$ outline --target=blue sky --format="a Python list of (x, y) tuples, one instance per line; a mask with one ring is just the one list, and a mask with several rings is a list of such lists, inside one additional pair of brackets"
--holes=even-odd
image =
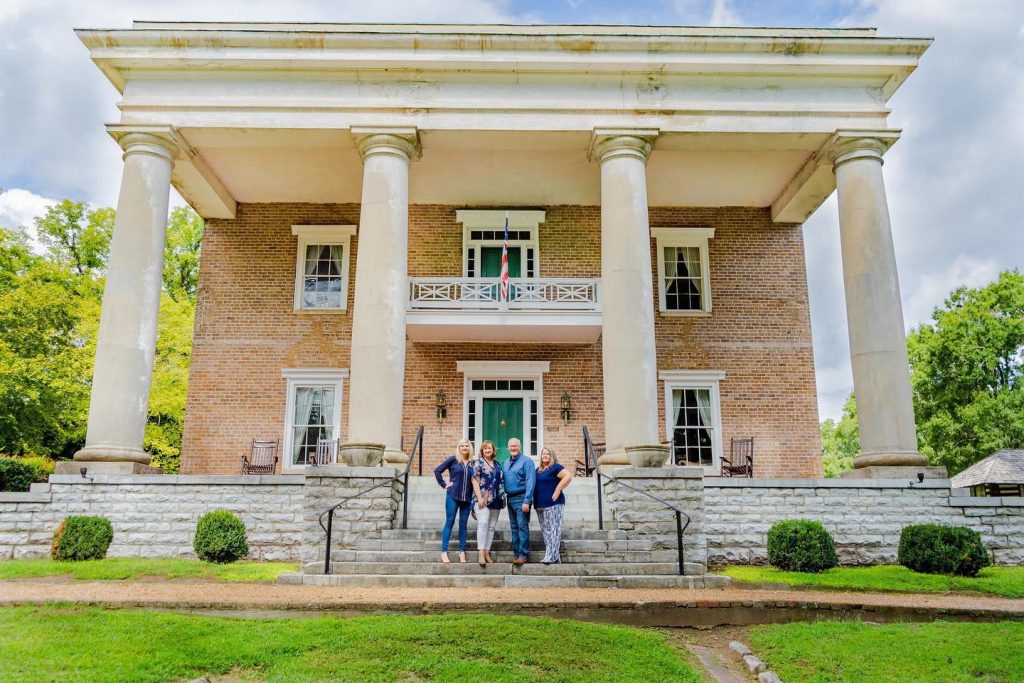
[[(841, 0), (837, 1), (675, 0), (616, 2), (609, 0), (555, 0), (551, 2), (487, 0), (217, 0), (0, 0), (0, 189), (0, 225), (29, 224), (52, 200), (68, 197), (107, 206), (116, 204), (121, 165), (119, 148), (106, 135), (101, 124), (117, 120), (117, 93), (89, 60), (86, 51), (73, 34), (73, 27), (126, 27), (134, 19), (189, 20), (558, 23), (613, 23), (693, 25), (878, 27), (880, 34), (935, 38), (919, 69), (891, 100), (891, 125), (905, 129), (901, 141), (886, 155), (885, 175), (907, 327), (921, 324), (954, 286), (986, 284), (1004, 269), (1024, 266), (1024, 224), (1019, 201), (1024, 185), (1024, 8), (1022, 0)], [(852, 386), (840, 262), (837, 215), (834, 195), (803, 226), (821, 417), (836, 417)]]

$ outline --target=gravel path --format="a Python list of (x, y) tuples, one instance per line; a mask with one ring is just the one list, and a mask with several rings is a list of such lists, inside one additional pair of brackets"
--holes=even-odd
[(856, 593), (774, 590), (703, 589), (699, 590), (673, 589), (647, 590), (582, 588), (563, 589), (547, 588), (357, 588), (187, 581), (118, 581), (72, 582), (40, 579), (0, 581), (0, 605), (27, 604), (60, 601), (137, 607), (235, 609), (288, 609), (303, 610), (372, 609), (407, 611), (418, 607), (432, 611), (449, 606), (456, 608), (493, 604), (510, 606), (615, 607), (646, 605), (689, 607), (808, 607), (820, 609), (853, 609), (861, 607), (889, 607), (957, 612), (995, 613), (1010, 618), (1024, 619), (1024, 600), (956, 595)]

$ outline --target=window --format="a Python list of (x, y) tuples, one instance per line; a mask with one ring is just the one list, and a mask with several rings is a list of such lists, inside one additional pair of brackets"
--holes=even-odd
[(708, 248), (708, 240), (714, 237), (714, 229), (674, 228), (654, 228), (651, 232), (656, 241), (659, 301), (659, 310), (664, 313), (675, 314), (702, 314), (711, 312), (711, 299)]
[(545, 211), (457, 210), (456, 215), (457, 221), (463, 224), (463, 276), (471, 278), (498, 278), (500, 274), (501, 257), (504, 241), (504, 229), (506, 213), (509, 221), (508, 246), (509, 274), (511, 278), (539, 278), (539, 224), (544, 222)]
[(298, 311), (329, 311), (334, 312), (347, 310), (349, 269), (349, 252), (351, 237), (356, 231), (355, 226), (335, 225), (292, 225), (292, 234), (298, 237), (294, 309)]
[(666, 435), (672, 446), (673, 461), (678, 465), (704, 467), (713, 472), (719, 471), (722, 444), (719, 389), (719, 383), (725, 373), (708, 371), (662, 371), (658, 378), (665, 382)]
[(286, 369), (281, 373), (287, 381), (287, 391), (284, 444), (282, 459), (284, 469), (293, 471), (306, 465), (315, 453), (318, 441), (338, 439), (340, 434), (342, 391), (342, 383), (349, 373), (341, 369)]

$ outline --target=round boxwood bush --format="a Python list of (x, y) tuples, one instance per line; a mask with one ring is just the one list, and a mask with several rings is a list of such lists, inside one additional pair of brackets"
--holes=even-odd
[(233, 562), (246, 555), (249, 551), (245, 526), (239, 517), (226, 510), (216, 510), (205, 514), (199, 519), (194, 540), (194, 549), (199, 558), (206, 561), (223, 564)]
[(898, 550), (898, 563), (916, 572), (973, 577), (983, 568), (990, 564), (990, 558), (983, 544), (979, 533), (969, 528), (935, 524), (909, 525), (902, 530)]
[(796, 519), (777, 522), (770, 529), (767, 536), (767, 551), (769, 563), (773, 566), (787, 571), (810, 572), (819, 572), (837, 566), (838, 561), (832, 537), (819, 521)]
[(20, 458), (0, 457), (0, 492), (24, 492), (29, 491), (31, 483), (43, 480), (44, 475), (41, 467), (35, 462)]
[(103, 517), (83, 516), (68, 516), (58, 527), (54, 534), (51, 546), (51, 557), (56, 560), (65, 561), (79, 561), (105, 558), (113, 537), (113, 529), (109, 520)]

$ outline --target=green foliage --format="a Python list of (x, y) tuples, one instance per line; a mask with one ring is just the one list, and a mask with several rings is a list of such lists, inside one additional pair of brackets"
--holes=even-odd
[(298, 571), (298, 564), (281, 562), (238, 562), (230, 564), (213, 564), (189, 558), (131, 558), (109, 558), (68, 563), (47, 559), (0, 560), (0, 580), (63, 576), (83, 581), (128, 580), (152, 577), (174, 580), (187, 578), (233, 582), (274, 582), (281, 574)]
[(197, 286), (204, 221), (188, 207), (179, 207), (170, 212), (165, 250), (163, 278), (165, 292), (175, 301), (195, 300)]
[(819, 521), (800, 519), (778, 521), (772, 525), (767, 536), (767, 550), (768, 560), (771, 565), (785, 570), (804, 572), (819, 572), (837, 566), (838, 561), (832, 537)]
[(908, 339), (920, 448), (935, 463), (945, 465), (952, 474), (958, 472), (999, 449), (1024, 447), (1024, 284), (1024, 276), (1017, 270), (1002, 272), (995, 283), (977, 289), (957, 288), (933, 314), (932, 321), (913, 330)]
[(43, 471), (39, 464), (22, 458), (0, 457), (0, 492), (23, 492), (28, 491), (32, 483), (42, 481)]
[[(413, 616), (401, 615), (350, 617), (243, 619), (179, 613), (60, 605), (4, 608), (0, 613), (0, 681), (47, 681), (54, 680), (160, 682), (196, 679), (282, 681), (297, 683), (332, 681), (423, 681), (509, 683), (534, 680), (555, 683), (604, 683), (628, 681), (695, 683), (705, 680), (662, 632), (631, 627), (546, 618), (482, 614)], [(573, 650), (587, 655), (571, 657), (555, 643), (571, 643)]]
[(113, 538), (113, 529), (110, 521), (103, 517), (85, 516), (70, 516), (61, 522), (54, 534), (51, 549), (51, 556), (54, 560), (67, 561), (95, 560), (104, 558)]
[[(982, 569), (976, 577), (967, 577), (918, 573), (900, 565), (877, 565), (862, 567), (838, 567), (819, 573), (786, 572), (772, 567), (752, 566), (728, 566), (714, 571), (741, 581), (757, 583), (781, 583), (796, 586), (845, 591), (912, 592), (940, 592), (967, 591), (1011, 598), (1024, 598), (1024, 567), (989, 567)], [(2, 562), (0, 564), (0, 578), (3, 578)]]
[(898, 563), (914, 571), (929, 574), (943, 574), (973, 577), (983, 568), (991, 563), (989, 556), (983, 544), (979, 533), (969, 528), (932, 524), (923, 524), (904, 527), (901, 533), (898, 551)]
[(997, 683), (1024, 680), (1024, 649), (1018, 645), (1024, 641), (1024, 622), (983, 623), (976, 621), (951, 623), (947, 622), (875, 624), (852, 620), (827, 622), (805, 622), (754, 627), (750, 634), (750, 644), (760, 657), (785, 681), (880, 683), (908, 682), (919, 683)]
[(194, 541), (194, 549), (198, 557), (205, 561), (217, 563), (231, 563), (246, 555), (249, 550), (247, 542), (245, 526), (239, 517), (226, 510), (216, 510), (204, 514), (198, 522)]
[[(0, 228), (0, 452), (15, 454), (38, 454), (67, 459), (84, 444), (92, 373), (107, 258), (114, 221), (113, 209), (94, 209), (83, 203), (63, 200), (34, 222), (46, 254), (34, 255), (24, 230)], [(174, 209), (168, 223), (167, 269), (164, 275), (166, 294), (162, 297), (149, 417), (144, 444), (155, 465), (170, 473), (178, 471), (190, 355), (202, 220), (188, 208)]]
[(823, 464), (826, 477), (837, 477), (845, 472), (853, 469), (854, 458), (859, 454), (860, 447), (855, 396), (852, 392), (844, 405), (842, 415), (838, 423), (830, 417), (821, 423), (821, 436), (823, 451)]

